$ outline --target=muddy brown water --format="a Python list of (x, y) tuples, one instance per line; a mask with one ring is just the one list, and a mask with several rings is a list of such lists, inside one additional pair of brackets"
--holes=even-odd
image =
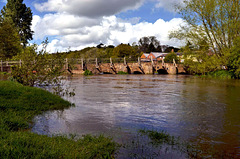
[[(63, 97), (76, 105), (63, 111), (56, 111), (48, 112), (34, 119), (35, 124), (31, 130), (36, 133), (49, 135), (58, 134), (74, 134), (79, 135), (90, 134), (97, 135), (101, 134), (112, 137), (116, 141), (122, 144), (131, 143), (132, 145), (121, 148), (116, 155), (117, 158), (191, 158), (240, 158), (240, 80), (234, 80), (204, 79), (197, 77), (190, 76), (160, 75), (102, 75), (98, 76), (75, 76), (67, 81), (68, 86), (75, 89), (76, 96), (72, 97)], [(160, 146), (147, 146), (145, 138), (139, 139), (137, 133), (140, 129), (161, 131), (163, 130), (172, 136), (179, 137), (181, 141), (191, 144), (194, 147), (190, 155), (186, 149), (183, 151), (172, 147), (168, 148), (167, 144)], [(132, 144), (134, 141), (143, 142), (136, 145)]]

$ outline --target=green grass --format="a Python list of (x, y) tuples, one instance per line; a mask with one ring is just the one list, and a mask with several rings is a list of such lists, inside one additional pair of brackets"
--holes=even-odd
[(117, 144), (110, 139), (103, 136), (93, 136), (87, 135), (79, 139), (72, 139), (62, 136), (55, 136), (51, 137), (37, 134), (30, 132), (30, 124), (34, 116), (41, 114), (46, 111), (53, 110), (61, 110), (73, 106), (69, 102), (64, 100), (58, 96), (51, 94), (51, 93), (38, 88), (28, 87), (23, 86), (19, 83), (7, 81), (0, 81), (0, 154), (1, 158), (112, 158), (112, 155), (116, 149)]

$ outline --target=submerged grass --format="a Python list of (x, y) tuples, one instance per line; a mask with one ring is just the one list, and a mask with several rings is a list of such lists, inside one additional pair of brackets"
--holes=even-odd
[(166, 132), (162, 130), (162, 131), (146, 130), (143, 129), (139, 130), (139, 133), (143, 135), (147, 135), (149, 137), (153, 144), (158, 145), (158, 144), (162, 144), (175, 145), (179, 144), (179, 138), (175, 138), (175, 137), (170, 135)]
[(42, 135), (35, 134), (29, 131), (30, 124), (34, 116), (41, 114), (46, 111), (53, 110), (61, 110), (73, 106), (69, 102), (64, 100), (58, 96), (51, 94), (51, 93), (38, 88), (26, 87), (16, 82), (4, 81), (0, 81), (0, 154), (1, 158), (112, 158), (112, 155), (116, 149), (117, 145), (112, 139), (101, 136), (93, 136), (87, 135), (77, 140), (72, 139), (62, 136), (55, 136), (51, 137)]

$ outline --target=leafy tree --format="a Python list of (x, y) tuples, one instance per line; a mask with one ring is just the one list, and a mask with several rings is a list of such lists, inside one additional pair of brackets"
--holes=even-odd
[(103, 48), (104, 46), (103, 42), (102, 44), (101, 42), (98, 46), (97, 44), (97, 48)]
[(178, 58), (176, 53), (172, 52), (168, 54), (167, 54), (164, 60), (164, 62), (169, 63), (173, 63), (173, 59), (175, 59), (175, 62), (178, 63), (179, 62), (179, 58)]
[(172, 46), (167, 46), (167, 47), (164, 52), (169, 53), (173, 51), (176, 52), (177, 52), (181, 49), (176, 48)]
[(234, 42), (237, 37), (239, 37), (240, 31), (240, 0), (185, 0), (183, 5), (178, 7), (178, 11), (182, 16), (186, 23), (186, 25), (182, 26), (180, 30), (172, 32), (170, 35), (170, 38), (177, 38), (181, 40), (185, 40), (190, 42), (193, 47), (191, 51), (195, 57), (197, 52), (197, 58), (203, 58), (199, 60), (198, 59), (199, 65), (204, 64), (203, 60), (209, 64), (213, 61), (216, 61), (212, 64), (215, 64), (214, 68), (220, 67), (222, 65), (227, 65), (230, 58), (233, 52), (230, 51), (234, 45)]
[(22, 54), (18, 55), (18, 58), (22, 60), (22, 61), (21, 65), (14, 66), (12, 69), (11, 76), (12, 74), (13, 79), (22, 84), (27, 86), (31, 86), (52, 85), (56, 86), (57, 92), (61, 91), (61, 89), (59, 89), (61, 85), (61, 78), (63, 67), (65, 63), (64, 59), (55, 55), (48, 54), (46, 51), (47, 43), (47, 39), (43, 44), (43, 48), (41, 51), (37, 51), (37, 45), (27, 46), (29, 47), (24, 48), (24, 50)]
[[(208, 72), (212, 72), (216, 71), (220, 69), (220, 64), (222, 63), (222, 59), (221, 58), (217, 58), (217, 56), (209, 51), (209, 47), (202, 45), (200, 50), (199, 47), (200, 46), (195, 46), (188, 42), (187, 44), (182, 50), (184, 54), (184, 64), (187, 69), (190, 73), (199, 74), (204, 74)], [(202, 44), (206, 43), (203, 40)]]
[(113, 56), (116, 57), (123, 57), (121, 58), (125, 57), (129, 57), (133, 58), (137, 57), (137, 54), (135, 50), (130, 46), (126, 44), (122, 44), (118, 45), (118, 46), (114, 48), (113, 52)]
[(150, 36), (148, 37), (143, 37), (139, 40), (138, 45), (139, 43), (139, 49), (143, 52), (148, 52), (146, 53), (153, 52), (157, 52), (155, 51), (162, 52), (160, 44), (160, 40), (159, 42), (155, 36)]
[(235, 38), (234, 44), (231, 50), (230, 49), (230, 54), (228, 66), (229, 67), (228, 69), (232, 72), (234, 73), (236, 78), (240, 78), (240, 38), (239, 36), (236, 40)]
[(186, 1), (183, 2), (185, 3), (184, 7), (178, 7), (178, 10), (182, 17), (188, 25), (181, 28), (180, 32), (178, 32), (176, 37), (182, 39), (186, 39), (192, 43), (198, 45), (199, 41), (206, 40), (207, 44), (213, 49), (214, 53), (218, 56), (223, 56), (226, 48), (231, 48), (233, 45), (233, 41), (239, 36), (240, 30), (240, 1), (234, 0), (192, 0)]
[(10, 59), (14, 56), (21, 52), (22, 48), (21, 44), (20, 43), (20, 38), (18, 33), (16, 29), (13, 25), (11, 21), (11, 19), (2, 19), (0, 23), (0, 59), (6, 60), (4, 59)]
[(23, 0), (8, 0), (6, 6), (5, 5), (1, 11), (2, 14), (4, 19), (9, 18), (11, 18), (15, 27), (16, 27), (20, 36), (20, 40), (23, 44), (25, 47), (28, 42), (28, 40), (32, 40), (33, 38), (33, 31), (31, 30), (32, 20), (32, 12), (29, 6), (28, 8), (23, 2)]
[(106, 47), (111, 48), (112, 48), (112, 49), (116, 47), (113, 45), (109, 45)]

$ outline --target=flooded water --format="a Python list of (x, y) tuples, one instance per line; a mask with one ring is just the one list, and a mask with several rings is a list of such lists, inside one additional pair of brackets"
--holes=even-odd
[[(144, 156), (147, 158), (187, 158), (191, 157), (196, 158), (240, 158), (240, 80), (223, 80), (203, 79), (191, 76), (151, 75), (103, 75), (99, 76), (75, 76), (69, 80), (70, 87), (75, 89), (76, 96), (65, 98), (75, 104), (75, 107), (61, 111), (48, 112), (41, 116), (35, 118), (36, 123), (31, 131), (41, 134), (78, 134), (76, 135), (90, 134), (97, 135), (102, 134), (112, 137), (116, 141), (122, 144), (133, 143), (134, 139), (143, 144), (134, 145), (129, 148), (121, 148), (116, 156), (118, 158), (141, 158)], [(149, 130), (165, 131), (172, 136), (179, 137), (181, 141), (193, 145), (190, 156), (188, 150), (181, 151), (172, 147), (168, 148), (166, 144), (162, 146), (147, 146), (141, 137), (139, 140), (138, 131), (142, 129)], [(158, 155), (154, 155), (157, 151)]]

